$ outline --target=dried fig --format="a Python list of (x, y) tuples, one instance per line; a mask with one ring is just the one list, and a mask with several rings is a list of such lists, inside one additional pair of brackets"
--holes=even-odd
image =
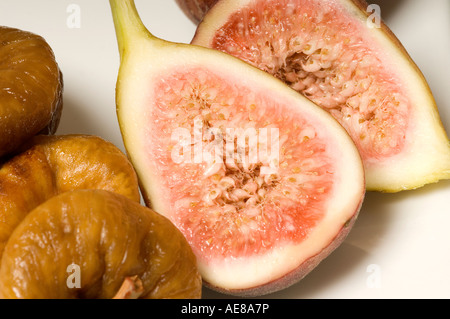
[(0, 269), (0, 298), (10, 298), (39, 299), (44, 298), (59, 299), (82, 298), (86, 299), (125, 298), (133, 297), (162, 299), (163, 298), (201, 298), (201, 278), (198, 273), (195, 257), (184, 237), (169, 220), (146, 207), (122, 195), (104, 190), (77, 190), (57, 195), (31, 211), (15, 230), (5, 248)]
[(41, 36), (14, 28), (0, 27), (0, 157), (15, 150), (32, 136), (39, 134), (54, 134), (59, 124), (63, 102), (62, 96), (63, 88), (63, 77), (50, 46)]
[(79, 135), (65, 135), (63, 136), (35, 136), (27, 144), (27, 149), (0, 166), (0, 259), (7, 240), (13, 231), (24, 217), (33, 209), (50, 198), (64, 192), (76, 189), (103, 189), (119, 193), (137, 202), (141, 199), (136, 174), (126, 156), (113, 144), (95, 136)]

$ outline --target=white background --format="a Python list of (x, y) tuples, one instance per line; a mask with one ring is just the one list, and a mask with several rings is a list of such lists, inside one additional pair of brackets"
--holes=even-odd
[[(393, 194), (368, 193), (356, 225), (344, 243), (301, 282), (280, 292), (266, 296), (272, 298), (450, 298), (450, 181), (443, 181), (417, 190)], [(19, 28), (42, 35), (52, 47), (64, 76), (65, 85), (64, 98), (64, 109), (58, 134), (81, 133), (98, 135), (112, 142), (124, 150), (115, 112), (114, 90), (119, 63), (119, 57), (109, 4), (107, 0), (0, 0), (0, 25)], [(450, 133), (450, 0), (378, 0), (383, 18), (407, 49), (426, 77), (434, 94), (446, 130)], [(154, 35), (172, 41), (189, 43), (195, 31), (195, 27), (178, 8), (174, 0), (136, 0), (136, 4), (144, 22)], [(72, 4), (80, 9), (80, 28), (71, 28), (72, 16)], [(204, 289), (204, 298), (228, 298), (223, 295)]]

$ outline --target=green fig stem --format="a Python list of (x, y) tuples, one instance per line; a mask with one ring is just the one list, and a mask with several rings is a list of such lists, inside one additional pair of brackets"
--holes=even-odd
[(137, 11), (134, 0), (110, 0), (110, 3), (119, 49), (120, 56), (122, 59), (126, 52), (127, 48), (131, 47), (130, 43), (135, 39), (141, 38), (143, 36), (150, 40), (156, 40), (157, 38), (150, 33), (142, 21)]

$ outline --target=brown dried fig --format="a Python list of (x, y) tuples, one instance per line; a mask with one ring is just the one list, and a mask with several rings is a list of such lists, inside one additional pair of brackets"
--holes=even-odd
[(95, 136), (77, 135), (66, 135), (62, 136), (36, 136), (31, 139), (25, 151), (0, 166), (0, 259), (7, 240), (15, 228), (31, 210), (52, 197), (64, 192), (76, 189), (103, 189), (119, 193), (137, 202), (140, 201), (139, 187), (134, 169), (124, 154), (113, 144)]
[(16, 229), (6, 245), (0, 268), (0, 297), (32, 299), (55, 298), (67, 299), (72, 298), (95, 299), (139, 297), (152, 299), (173, 298), (201, 298), (202, 281), (197, 269), (195, 256), (181, 232), (166, 218), (120, 194), (102, 190), (77, 190), (62, 194), (52, 198), (32, 211)]
[(63, 77), (51, 48), (44, 38), (38, 35), (18, 29), (0, 26), (0, 157), (15, 150), (32, 136), (39, 134), (54, 134), (59, 124), (62, 108)]

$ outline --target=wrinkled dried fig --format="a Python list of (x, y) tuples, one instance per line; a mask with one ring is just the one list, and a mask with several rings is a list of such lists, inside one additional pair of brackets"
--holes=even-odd
[(64, 136), (36, 136), (27, 144), (28, 149), (0, 166), (0, 259), (5, 245), (12, 232), (28, 213), (36, 207), (50, 198), (64, 192), (76, 189), (103, 189), (119, 193), (137, 202), (141, 199), (136, 175), (133, 168), (125, 156), (116, 146), (96, 136), (76, 135), (66, 135)]
[(201, 278), (198, 273), (195, 257), (184, 237), (168, 219), (120, 194), (102, 190), (78, 190), (55, 196), (29, 213), (16, 229), (6, 245), (0, 268), (0, 298), (22, 298), (26, 299), (59, 298), (63, 299), (76, 298), (93, 299), (138, 297), (143, 298), (201, 298)]
[(39, 134), (54, 134), (59, 124), (62, 108), (63, 77), (51, 48), (44, 38), (38, 35), (18, 29), (0, 26), (0, 157), (15, 150), (32, 136)]

